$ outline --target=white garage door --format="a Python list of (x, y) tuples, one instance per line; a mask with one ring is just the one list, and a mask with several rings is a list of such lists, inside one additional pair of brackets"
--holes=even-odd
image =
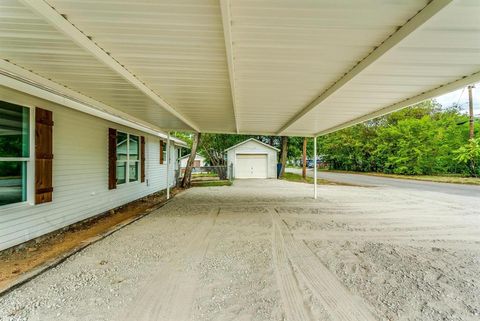
[(267, 154), (236, 154), (236, 169), (235, 178), (267, 178)]

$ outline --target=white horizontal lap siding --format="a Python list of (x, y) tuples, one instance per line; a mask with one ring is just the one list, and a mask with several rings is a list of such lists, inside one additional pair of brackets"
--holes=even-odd
[(277, 164), (277, 151), (273, 149), (258, 143), (254, 141), (249, 141), (232, 149), (227, 152), (227, 157), (228, 165), (233, 164), (233, 175), (235, 178), (236, 158), (236, 154), (267, 154), (267, 178), (276, 178), (277, 176), (276, 170)]
[[(24, 203), (5, 206), (0, 206), (0, 250), (10, 247), (109, 210), (166, 188), (166, 165), (159, 165), (159, 138), (152, 135), (98, 118), (24, 94), (18, 93), (14, 94), (10, 91), (5, 95), (6, 88), (0, 88), (3, 100), (20, 105), (32, 107), (36, 106), (53, 111), (54, 121), (54, 134), (53, 145), (54, 151), (53, 174), (53, 202), (36, 205)], [(145, 136), (146, 142), (145, 150), (146, 158), (145, 166), (146, 170), (146, 181), (120, 185), (114, 190), (108, 190), (108, 127), (139, 136)], [(171, 151), (171, 169), (170, 183), (174, 185), (174, 167), (176, 156), (173, 145)], [(27, 188), (33, 189), (34, 185)]]

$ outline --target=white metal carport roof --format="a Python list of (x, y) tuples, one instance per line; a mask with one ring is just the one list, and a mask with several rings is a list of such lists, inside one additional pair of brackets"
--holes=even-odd
[(330, 132), (456, 89), (480, 80), (480, 1), (476, 0), (222, 0), (138, 0), (0, 0), (0, 85), (26, 91), (35, 87), (152, 128), (168, 130), (191, 130), (205, 132), (313, 136)]

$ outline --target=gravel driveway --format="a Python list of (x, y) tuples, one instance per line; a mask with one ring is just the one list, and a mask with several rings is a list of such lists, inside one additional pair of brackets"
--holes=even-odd
[(40, 321), (87, 320), (201, 320), (452, 320), (479, 320), (480, 310), (480, 212), (478, 198), (446, 195), (440, 193), (402, 190), (388, 187), (319, 186), (319, 200), (312, 200), (312, 185), (273, 180), (237, 180), (232, 187), (193, 188), (177, 196), (164, 207), (71, 257), (63, 263), (0, 299), (0, 320), (36, 320)]

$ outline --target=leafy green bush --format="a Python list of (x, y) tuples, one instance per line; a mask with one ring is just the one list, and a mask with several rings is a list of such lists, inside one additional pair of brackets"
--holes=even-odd
[(433, 101), (426, 101), (415, 106), (401, 110), (386, 116), (336, 132), (319, 138), (320, 151), (332, 169), (370, 172), (378, 172), (414, 175), (471, 174), (472, 170), (470, 163), (458, 159), (460, 153), (454, 152), (463, 146), (468, 139), (468, 129), (467, 116), (461, 113), (458, 108), (443, 109)]
[(469, 142), (455, 151), (456, 156), (455, 159), (457, 161), (461, 164), (465, 165), (468, 167), (470, 175), (476, 177), (480, 174), (480, 170), (478, 165), (480, 164), (480, 139), (473, 138), (469, 140)]

